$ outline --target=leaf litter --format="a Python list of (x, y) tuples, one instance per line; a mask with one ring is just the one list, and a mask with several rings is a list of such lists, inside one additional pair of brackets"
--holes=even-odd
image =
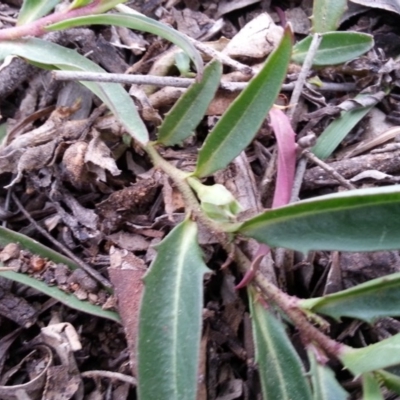
[[(49, 239), (38, 233), (37, 225), (93, 268), (109, 278), (114, 288), (113, 296), (82, 269), (71, 271), (68, 267), (34, 255), (25, 249), (3, 247), (0, 256), (2, 262), (48, 284), (108, 309), (119, 310), (123, 325), (70, 309), (30, 288), (0, 278), (0, 340), (5, 341), (23, 327), (21, 336), (13, 335), (5, 348), (6, 356), (0, 366), (0, 387), (17, 385), (8, 371), (24, 359), (17, 349), (45, 364), (48, 382), (46, 398), (56, 398), (57, 389), (66, 388), (65, 398), (124, 393), (121, 398), (134, 398), (134, 385), (118, 379), (84, 377), (87, 372), (100, 369), (130, 377), (134, 374), (138, 303), (141, 295), (143, 275), (155, 255), (154, 245), (182, 220), (182, 202), (173, 185), (152, 167), (139, 148), (124, 141), (124, 128), (103, 110), (77, 119), (71, 117), (87, 103), (76, 103), (72, 92), (59, 102), (60, 88), (46, 73), (15, 59), (0, 73), (1, 113), (9, 133), (0, 148), (1, 210), (5, 210), (3, 224), (51, 247)], [(220, 270), (226, 258), (214, 240), (203, 237), (201, 241), (207, 264), (214, 273), (205, 277), (202, 343), (200, 349), (199, 399), (253, 399), (261, 394), (254, 354), (246, 294), (233, 288), (242, 279), (234, 265)], [(384, 83), (399, 83), (398, 66), (393, 59), (399, 52), (394, 39), (399, 39), (396, 1), (369, 2), (358, 0), (365, 8), (340, 27), (373, 34), (377, 47), (364, 56), (340, 66), (322, 68), (312, 73), (327, 83), (354, 83), (352, 92), (336, 89), (319, 91), (318, 101), (309, 101), (311, 94), (305, 90), (300, 106), (303, 110), (296, 133), (299, 139), (312, 132), (319, 135), (339, 113), (364, 105), (367, 98), (384, 110), (387, 119), (398, 125), (400, 108), (398, 91), (383, 95)], [(223, 40), (210, 42), (222, 36), (231, 41), (223, 52), (255, 70), (262, 61), (277, 39), (258, 44), (266, 35), (252, 36), (268, 10), (268, 24), (279, 33), (281, 21), (278, 13), (265, 2), (243, 1), (221, 2), (160, 2), (167, 12), (163, 17), (210, 46), (224, 46)], [(400, 270), (397, 251), (366, 254), (316, 252), (304, 260), (294, 253), (286, 278), (286, 291), (302, 298), (328, 293), (334, 277), (338, 290)], [(54, 40), (86, 52), (109, 72), (123, 72), (128, 66), (140, 73), (176, 74), (175, 57), (163, 53), (166, 44), (151, 35), (132, 34), (121, 29), (102, 28), (98, 31), (78, 28), (57, 36)], [(272, 206), (276, 173), (270, 165), (276, 151), (276, 141), (268, 124), (264, 124), (252, 144), (226, 170), (215, 175), (214, 182), (225, 185), (244, 207), (243, 217)], [(368, 135), (376, 117), (371, 113), (360, 121), (326, 162), (346, 179), (351, 179), (360, 187), (397, 183), (400, 169), (398, 148), (377, 153), (367, 148), (363, 154), (354, 154), (342, 159), (338, 154), (371, 139)], [(216, 97), (224, 106), (213, 103), (196, 133), (179, 148), (164, 151), (164, 157), (190, 171), (194, 168), (193, 155), (204, 139), (204, 132), (212, 128), (216, 119), (233, 100), (233, 94), (219, 90)], [(333, 335), (340, 331), (353, 346), (360, 346), (399, 331), (398, 322), (387, 318), (373, 327), (361, 323), (353, 330), (351, 321), (333, 324)], [(339, 182), (323, 167), (310, 165), (306, 171), (300, 197), (305, 198), (341, 190)], [(304, 1), (286, 11), (287, 20), (294, 19), (299, 41), (309, 25), (310, 3)], [(172, 92), (156, 88), (155, 94), (147, 94), (152, 111), (162, 116), (174, 102)], [(28, 347), (41, 340), (54, 348), (62, 363), (56, 365), (44, 348), (32, 356)], [(273, 281), (277, 280), (270, 253), (260, 262), (259, 269)], [(138, 11), (160, 16), (163, 8), (152, 2), (136, 2)], [(35, 94), (31, 114), (40, 113), (28, 122), (21, 105), (27, 104), (30, 88)], [(225, 68), (223, 79), (249, 80), (249, 76)], [(11, 190), (31, 216), (30, 221), (7, 197)], [(75, 346), (62, 334), (72, 325), (81, 346)], [(253, 258), (257, 253), (257, 243), (250, 239), (243, 248)], [(48, 343), (46, 328), (67, 323), (49, 336), (61, 341)], [(296, 82), (299, 69), (293, 64), (285, 83)], [(354, 399), (359, 396), (361, 387), (357, 384), (346, 387)], [(6, 2), (3, 14), (12, 16), (16, 9), (12, 2)], [(38, 74), (48, 86), (37, 86), (32, 71)], [(159, 121), (142, 114), (152, 129)], [(346, 385), (346, 375), (336, 369), (339, 379)], [(355, 98), (362, 90), (368, 95), (361, 100)], [(217, 25), (216, 16), (224, 18), (222, 27)], [(43, 111), (56, 104), (50, 116)], [(58, 350), (69, 346), (66, 355)], [(376, 136), (385, 135), (386, 127)], [(133, 50), (124, 49), (128, 42)]]

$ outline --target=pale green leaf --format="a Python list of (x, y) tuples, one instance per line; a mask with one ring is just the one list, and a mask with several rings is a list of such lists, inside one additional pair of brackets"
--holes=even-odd
[(209, 104), (213, 98), (218, 87), (222, 73), (222, 65), (217, 61), (213, 61), (205, 68), (203, 77), (201, 82), (193, 84), (180, 98), (166, 116), (162, 124), (159, 129), (158, 136), (158, 142), (164, 145), (169, 146), (179, 144), (193, 133), (194, 130), (203, 118)]
[(357, 348), (357, 349), (346, 347), (344, 351), (338, 357), (345, 367), (349, 369), (353, 374), (357, 376), (367, 372), (385, 368), (399, 364), (400, 364), (400, 334), (397, 334), (389, 338), (363, 348)]
[(334, 31), (339, 27), (340, 20), (343, 14), (347, 8), (347, 0), (313, 0), (312, 31), (315, 33), (322, 33), (330, 31)]
[(400, 273), (394, 273), (383, 277), (374, 279), (351, 288), (322, 297), (300, 300), (300, 306), (314, 312), (324, 314), (336, 319), (344, 317), (356, 318), (371, 323), (379, 318), (393, 316), (400, 316)]
[(311, 379), (313, 390), (313, 400), (345, 400), (349, 398), (349, 394), (343, 389), (336, 379), (334, 372), (327, 366), (319, 364), (316, 359), (315, 355), (310, 351), (308, 351), (308, 354), (310, 362), (310, 371)]
[(164, 24), (140, 14), (103, 14), (99, 15), (94, 15), (75, 18), (64, 21), (49, 26), (45, 29), (52, 30), (56, 30), (65, 29), (77, 26), (99, 24), (121, 26), (154, 34), (164, 38), (178, 46), (188, 54), (194, 63), (198, 74), (202, 75), (203, 71), (203, 62), (201, 56), (194, 46), (184, 35)]
[(65, 292), (54, 286), (48, 286), (47, 284), (29, 276), (24, 274), (11, 271), (0, 271), (0, 277), (12, 280), (28, 286), (41, 292), (59, 301), (69, 307), (88, 314), (112, 320), (121, 323), (119, 315), (115, 312), (101, 309), (101, 306), (91, 304), (87, 301), (80, 300), (72, 294), (65, 293)]
[(384, 398), (381, 392), (379, 383), (372, 373), (364, 373), (362, 376), (363, 399), (364, 400), (384, 400)]
[(288, 26), (278, 47), (268, 58), (260, 72), (251, 80), (246, 88), (235, 100), (221, 118), (206, 139), (199, 153), (197, 165), (194, 175), (204, 177), (211, 174), (220, 169), (224, 168), (249, 145), (257, 133), (278, 95), (286, 73), (290, 58), (292, 46), (292, 34), (290, 26)]
[[(98, 72), (105, 72), (104, 70), (86, 58), (80, 55), (76, 51), (62, 47), (56, 44), (35, 38), (12, 41), (2, 41), (0, 44), (0, 61), (9, 55), (16, 55), (27, 59), (32, 62), (47, 66), (48, 68), (66, 70)], [(124, 126), (132, 137), (144, 145), (148, 142), (148, 132), (137, 111), (132, 99), (120, 84), (108, 83), (83, 82), (83, 84), (99, 97), (110, 109), (116, 117)]]
[(203, 276), (208, 270), (202, 258), (201, 250), (197, 241), (197, 224), (188, 218), (172, 230), (168, 235), (157, 247), (157, 256), (144, 280), (145, 286), (140, 312), (138, 354), (138, 393), (141, 400), (165, 399), (172, 400), (196, 400), (197, 376), (202, 319), (201, 315), (203, 306)]
[(24, 0), (24, 1), (20, 10), (18, 17), (17, 25), (23, 25), (34, 21), (49, 13), (61, 0)]
[(237, 230), (244, 235), (249, 236), (272, 247), (284, 247), (305, 253), (311, 250), (370, 251), (398, 249), (400, 245), (398, 238), (400, 234), (400, 185), (395, 186), (353, 190), (319, 197), (264, 212), (242, 224)]
[(87, 5), (93, 1), (94, 0), (74, 0), (71, 4), (69, 8), (70, 10), (82, 7), (86, 5)]
[(283, 324), (274, 316), (270, 310), (266, 310), (257, 299), (257, 294), (252, 293), (249, 289), (249, 300), (251, 313), (253, 334), (256, 356), (256, 361), (258, 365), (263, 396), (263, 400), (308, 400), (312, 398), (310, 389), (300, 359), (287, 336)]
[[(322, 34), (322, 40), (313, 60), (313, 66), (321, 66), (339, 64), (352, 60), (370, 50), (374, 44), (373, 37), (367, 34), (355, 32), (330, 32)], [(297, 63), (303, 63), (307, 54), (313, 37), (309, 36), (308, 37), (299, 42), (294, 46), (293, 51), (292, 60)]]

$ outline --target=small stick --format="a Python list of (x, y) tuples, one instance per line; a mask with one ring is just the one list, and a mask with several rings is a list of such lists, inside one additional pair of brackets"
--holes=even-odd
[[(162, 87), (167, 86), (187, 88), (196, 81), (191, 78), (169, 77), (165, 76), (145, 75), (119, 74), (75, 71), (53, 71), (52, 74), (55, 80), (60, 80), (87, 81), (106, 82), (126, 84), (137, 84), (152, 85)], [(339, 83), (323, 82), (320, 86), (312, 85), (312, 88), (321, 91), (350, 91), (354, 89), (355, 85), (352, 83)], [(219, 88), (230, 91), (240, 91), (245, 89), (249, 83), (246, 82), (221, 82)], [(294, 83), (282, 84), (282, 91), (291, 91), (295, 87)]]
[(12, 198), (20, 210), (23, 214), (32, 224), (38, 232), (39, 232), (46, 238), (63, 253), (76, 263), (81, 268), (88, 274), (93, 278), (99, 282), (105, 287), (109, 289), (112, 289), (112, 284), (98, 272), (77, 257), (67, 248), (55, 239), (33, 219), (27, 210), (23, 206), (16, 195), (12, 193)]
[(343, 186), (351, 190), (357, 188), (353, 185), (346, 179), (333, 168), (329, 165), (321, 160), (308, 150), (304, 150), (303, 155), (326, 171), (329, 174), (335, 179)]

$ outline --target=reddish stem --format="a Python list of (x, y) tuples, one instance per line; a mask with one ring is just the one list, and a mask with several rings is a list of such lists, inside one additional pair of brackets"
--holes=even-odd
[(47, 33), (46, 28), (49, 25), (69, 19), (93, 14), (97, 12), (98, 6), (101, 2), (101, 0), (94, 0), (93, 2), (83, 7), (56, 13), (49, 15), (24, 25), (0, 30), (0, 41), (5, 40), (14, 40), (26, 37), (39, 36)]

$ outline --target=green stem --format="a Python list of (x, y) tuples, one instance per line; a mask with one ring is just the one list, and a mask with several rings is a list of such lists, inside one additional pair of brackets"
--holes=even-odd
[(144, 149), (150, 157), (154, 166), (163, 170), (173, 181), (183, 197), (187, 210), (201, 223), (209, 229), (217, 238), (223, 246), (227, 246), (230, 240), (229, 240), (228, 236), (221, 226), (210, 219), (204, 214), (198, 201), (187, 181), (190, 176), (190, 173), (186, 173), (176, 168), (160, 156), (160, 155), (155, 148), (153, 143), (149, 143), (144, 148)]

